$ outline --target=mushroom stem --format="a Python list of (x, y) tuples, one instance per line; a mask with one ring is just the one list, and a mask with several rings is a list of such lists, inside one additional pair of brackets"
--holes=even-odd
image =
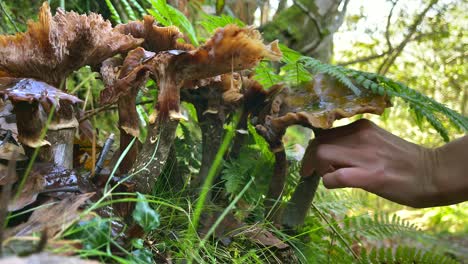
[(266, 213), (269, 219), (275, 222), (279, 222), (279, 216), (282, 214), (280, 209), (282, 204), (281, 200), (286, 180), (288, 170), (286, 154), (284, 148), (275, 152), (275, 159), (274, 172), (270, 181), (269, 190), (266, 198), (264, 204)]
[(46, 134), (46, 139), (50, 142), (51, 146), (44, 146), (40, 148), (39, 155), (39, 160), (46, 162), (53, 162), (56, 166), (61, 166), (67, 169), (73, 169), (73, 147), (74, 139), (76, 128), (65, 128), (58, 130), (48, 130)]
[[(241, 149), (245, 142), (247, 138), (247, 134), (245, 133), (236, 133), (235, 137), (234, 138), (232, 147), (230, 152), (229, 153), (229, 158), (236, 158), (239, 156)], [(237, 127), (237, 131), (242, 130), (247, 130), (248, 126), (248, 118), (249, 114), (248, 112), (244, 110), (240, 118), (239, 123)]]
[(283, 212), (282, 217), (281, 223), (287, 227), (294, 228), (303, 224), (307, 215), (308, 210), (309, 210), (317, 189), (318, 185), (320, 181), (320, 176), (315, 173), (312, 176), (308, 177), (301, 178), (299, 183), (296, 187), (294, 193)]
[[(135, 172), (134, 181), (136, 184), (136, 191), (147, 194), (152, 193), (154, 187), (157, 179), (163, 171), (172, 146), (176, 136), (176, 130), (179, 123), (179, 119), (170, 117), (170, 112), (158, 115), (155, 122), (148, 130), (148, 135), (146, 141), (139, 154), (133, 167), (132, 172)], [(165, 98), (165, 95), (177, 93), (177, 99), (179, 96), (179, 89), (173, 74), (158, 74), (158, 81), (159, 91), (158, 102), (161, 102), (161, 97)], [(177, 100), (177, 106), (179, 103)]]
[[(118, 101), (119, 128), (120, 132), (120, 152), (122, 153), (128, 146), (135, 136), (139, 135), (139, 131), (134, 129), (137, 128), (138, 130), (138, 114), (136, 108), (136, 97), (138, 92), (138, 88), (133, 88), (129, 93), (121, 96)], [(138, 145), (136, 141), (131, 147), (125, 156), (120, 164), (119, 168), (119, 172), (124, 174), (128, 172), (132, 167), (136, 159), (138, 152)]]
[(201, 165), (198, 177), (193, 185), (196, 187), (200, 187), (205, 180), (216, 156), (219, 148), (221, 144), (224, 132), (224, 117), (218, 113), (214, 114), (205, 112), (205, 114), (202, 113), (198, 115), (199, 119), (199, 123), (202, 133), (202, 158)]
[(136, 191), (147, 194), (152, 193), (154, 187), (157, 179), (163, 170), (170, 152), (170, 150), (175, 139), (176, 133), (175, 134), (179, 121), (177, 120), (172, 120), (168, 118), (164, 119), (158, 117), (155, 124), (149, 129), (147, 139), (138, 156), (131, 172), (135, 173), (134, 180), (136, 184)]
[(198, 177), (193, 180), (192, 185), (196, 188), (200, 187), (205, 180), (221, 145), (222, 140), (224, 133), (225, 114), (222, 104), (222, 91), (220, 86), (214, 84), (196, 89), (190, 97), (189, 101), (192, 102), (196, 110), (202, 137), (202, 159)]

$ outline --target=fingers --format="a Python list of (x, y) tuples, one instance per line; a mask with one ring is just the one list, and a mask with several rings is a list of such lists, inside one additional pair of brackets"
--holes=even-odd
[(328, 140), (340, 138), (353, 134), (357, 133), (362, 130), (371, 129), (378, 127), (372, 122), (366, 119), (359, 119), (359, 120), (344, 126), (332, 128), (333, 129), (321, 130), (317, 130), (315, 133), (316, 138), (320, 139), (321, 140)]
[(347, 187), (360, 188), (367, 190), (375, 189), (371, 187), (377, 186), (381, 176), (377, 174), (365, 169), (356, 167), (348, 167), (346, 168), (342, 168), (330, 173), (325, 174), (323, 177), (323, 183), (325, 187), (330, 189)]
[(360, 155), (355, 149), (334, 145), (326, 144), (320, 144), (316, 141), (311, 142), (311, 143), (306, 151), (302, 164), (301, 173), (302, 176), (305, 177), (311, 176), (314, 171), (318, 171), (319, 175), (323, 175), (328, 172), (335, 170), (337, 168), (345, 167), (356, 166), (363, 162), (360, 161), (365, 158), (364, 155)]

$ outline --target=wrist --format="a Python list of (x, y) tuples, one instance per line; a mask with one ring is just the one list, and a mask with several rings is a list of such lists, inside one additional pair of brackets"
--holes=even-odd
[(422, 177), (423, 181), (421, 182), (423, 191), (421, 204), (424, 205), (421, 207), (432, 206), (437, 204), (445, 195), (446, 190), (446, 186), (444, 186), (442, 177), (444, 174), (444, 170), (441, 166), (440, 157), (440, 149), (438, 148), (434, 149), (421, 147), (421, 153), (420, 158), (422, 169), (421, 167), (420, 173), (423, 173)]
[(448, 205), (463, 201), (466, 197), (466, 179), (460, 178), (464, 173), (458, 169), (459, 167), (458, 161), (454, 161), (449, 149), (447, 145), (433, 149), (427, 149), (427, 157), (426, 161), (431, 164), (427, 165), (429, 170), (427, 174), (434, 188), (433, 197), (433, 206)]

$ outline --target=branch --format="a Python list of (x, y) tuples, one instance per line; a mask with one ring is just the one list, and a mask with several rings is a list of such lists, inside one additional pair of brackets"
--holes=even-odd
[(403, 41), (399, 44), (397, 48), (396, 47), (390, 55), (390, 56), (385, 59), (383, 63), (379, 66), (378, 71), (379, 74), (384, 75), (388, 72), (389, 69), (396, 59), (401, 53), (412, 37), (416, 31), (418, 26), (422, 23), (427, 13), (439, 0), (432, 0), (428, 5), (416, 18), (413, 23), (409, 28), (408, 33), (405, 37)]
[[(108, 105), (101, 106), (101, 107), (86, 111), (83, 117), (79, 119), (79, 121), (80, 123), (104, 111), (109, 110), (116, 110), (118, 107), (114, 104), (106, 104)], [(139, 105), (150, 104), (154, 103), (154, 100), (144, 100), (146, 101), (137, 102), (136, 105)]]
[(394, 0), (396, 1), (391, 1), (392, 3), (392, 7), (387, 18), (387, 22), (386, 27), (385, 36), (389, 50), (392, 50), (393, 48), (390, 39), (390, 24), (394, 9), (396, 6), (399, 0)]
[[(370, 55), (365, 57), (355, 59), (350, 61), (341, 62), (335, 63), (340, 66), (344, 66), (353, 65), (353, 64), (366, 62), (380, 58), (392, 53), (395, 49), (390, 49), (386, 51), (379, 54)], [(421, 40), (424, 37), (432, 36), (434, 37), (443, 33), (439, 32), (432, 32), (430, 33), (421, 33), (415, 36), (408, 41), (409, 42), (407, 43)]]
[(366, 62), (383, 57), (386, 55), (390, 54), (393, 50), (388, 50), (382, 53), (368, 56), (345, 62), (341, 62), (337, 63), (337, 65), (342, 66), (346, 66), (358, 63)]
[(316, 18), (308, 9), (308, 8), (301, 3), (297, 1), (293, 0), (293, 4), (299, 8), (306, 16), (310, 18), (314, 25), (318, 33), (318, 38), (315, 42), (308, 45), (304, 47), (301, 51), (301, 53), (307, 54), (312, 51), (313, 51), (319, 46), (322, 41), (324, 37), (324, 35), (319, 24), (318, 23)]

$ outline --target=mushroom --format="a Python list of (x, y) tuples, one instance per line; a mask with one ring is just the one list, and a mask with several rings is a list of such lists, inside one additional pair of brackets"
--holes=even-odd
[[(164, 165), (175, 137), (175, 130), (182, 116), (179, 111), (180, 97), (180, 89), (186, 81), (192, 81), (253, 67), (263, 58), (277, 60), (282, 56), (276, 41), (269, 45), (264, 45), (260, 33), (252, 28), (239, 28), (235, 26), (228, 26), (218, 30), (206, 44), (195, 50), (186, 51), (176, 50), (163, 51), (158, 53), (153, 57), (143, 62), (121, 79), (138, 79), (134, 76), (140, 76), (145, 72), (149, 72), (151, 77), (157, 81), (159, 89), (157, 108), (157, 117), (148, 132), (148, 137), (133, 167), (133, 171), (138, 171), (136, 182), (136, 190), (145, 193), (150, 193), (154, 184)], [(108, 92), (110, 100), (114, 99), (119, 92)]]
[[(123, 62), (118, 58), (111, 58), (104, 61), (101, 68), (101, 72), (106, 88), (101, 94), (101, 102), (105, 98), (112, 100), (117, 100), (119, 120), (120, 140), (120, 151), (122, 154), (134, 137), (138, 137), (140, 132), (139, 129), (138, 119), (139, 117), (136, 108), (136, 100), (137, 94), (141, 86), (145, 84), (148, 76), (147, 72), (141, 71), (135, 75), (129, 75), (130, 72), (137, 67), (144, 61), (150, 58), (154, 57), (155, 53), (146, 51), (142, 48), (138, 48), (130, 51)], [(127, 173), (132, 166), (136, 158), (138, 151), (138, 145), (134, 144), (130, 149), (120, 164), (119, 169), (120, 173)], [(114, 92), (118, 94), (109, 94)]]
[(180, 31), (176, 26), (161, 27), (155, 24), (155, 20), (153, 16), (145, 15), (142, 21), (132, 21), (126, 24), (116, 25), (115, 30), (123, 34), (132, 36), (144, 40), (141, 46), (146, 50), (156, 52), (171, 50), (194, 50), (195, 48), (190, 44), (179, 42), (179, 39), (185, 39), (184, 35)]
[(117, 54), (126, 52), (139, 46), (144, 41), (121, 33), (112, 27), (110, 22), (104, 20), (99, 14), (80, 15), (74, 12), (65, 12), (61, 9), (57, 10), (56, 14), (52, 16), (47, 0), (40, 9), (38, 22), (28, 21), (28, 30), (24, 33), (20, 33), (10, 36), (0, 36), (0, 72), (4, 72), (2, 76), (33, 78), (41, 80), (58, 88), (67, 76), (72, 72), (86, 65), (96, 66), (104, 60)]
[[(316, 175), (303, 175), (304, 177), (296, 188), (293, 196), (286, 207), (285, 212), (272, 208), (275, 201), (281, 198), (287, 173), (287, 164), (282, 138), (289, 126), (300, 125), (314, 130), (331, 128), (335, 120), (345, 118), (364, 113), (382, 114), (385, 108), (391, 106), (388, 97), (374, 94), (363, 88), (358, 96), (335, 79), (323, 74), (317, 74), (312, 81), (294, 89), (284, 89), (272, 97), (270, 104), (255, 115), (256, 129), (267, 141), (275, 154), (276, 160), (274, 172), (265, 204), (267, 209), (273, 209), (272, 219), (287, 226), (295, 226), (303, 223), (305, 217), (315, 193), (320, 178)], [(303, 166), (308, 166), (307, 154), (303, 161)], [(261, 95), (258, 91), (257, 97)]]
[(240, 90), (242, 84), (241, 77), (239, 73), (234, 72), (220, 75), (211, 78), (200, 80), (192, 87), (188, 88), (188, 82), (184, 87), (182, 95), (182, 100), (192, 103), (196, 109), (198, 121), (202, 134), (202, 158), (200, 170), (197, 178), (192, 181), (191, 185), (198, 188), (205, 180), (211, 167), (221, 143), (224, 133), (224, 126), (227, 115), (231, 113), (240, 102), (243, 97)]
[[(75, 114), (74, 106), (82, 101), (76, 97), (63, 92), (55, 88), (44, 82), (32, 79), (22, 78), (0, 78), (0, 95), (4, 100), (8, 99), (14, 106), (13, 111), (16, 115), (19, 142), (25, 146), (27, 152), (35, 148), (42, 147), (39, 156), (44, 161), (49, 161), (66, 168), (72, 168), (73, 162), (73, 140), (78, 123)], [(47, 132), (45, 138), (41, 138), (41, 132), (46, 125), (48, 117), (51, 111), (53, 111), (53, 116), (51, 122), (47, 126)]]

